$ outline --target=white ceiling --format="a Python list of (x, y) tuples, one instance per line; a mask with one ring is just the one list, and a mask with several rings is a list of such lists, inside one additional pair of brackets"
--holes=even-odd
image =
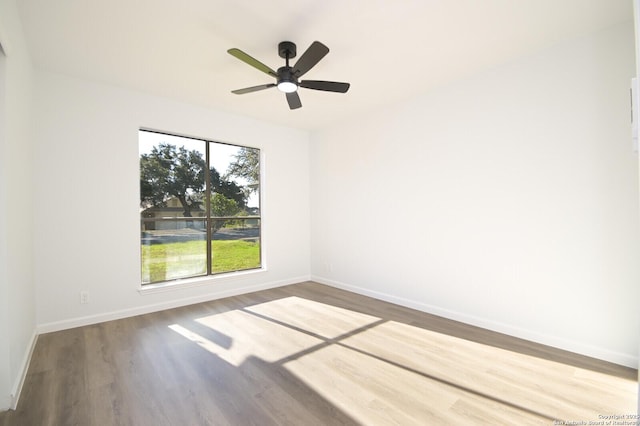
[[(26, 37), (34, 63), (40, 68), (257, 118), (279, 124), (306, 129), (318, 128), (442, 85), (561, 41), (632, 19), (632, 0), (260, 0), (19, 0), (18, 4)], [(300, 89), (303, 108), (290, 112), (283, 94), (275, 89), (235, 96), (230, 90), (272, 82), (269, 76), (243, 63), (225, 52), (235, 46), (276, 70), (285, 61), (277, 55), (277, 43), (288, 39), (298, 44), (298, 57), (315, 39), (323, 42), (332, 50), (319, 64), (305, 75), (305, 79), (331, 80), (351, 82), (351, 89), (346, 95)]]

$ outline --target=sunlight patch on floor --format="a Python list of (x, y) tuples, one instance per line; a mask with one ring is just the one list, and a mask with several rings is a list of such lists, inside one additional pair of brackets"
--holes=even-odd
[(315, 335), (331, 339), (348, 333), (379, 321), (377, 317), (299, 297), (293, 296), (247, 307), (246, 310), (277, 321), (291, 327), (302, 330)]
[[(284, 367), (319, 393), (355, 418), (367, 424), (374, 405), (392, 422), (410, 424), (424, 422), (449, 423), (463, 421), (479, 421), (473, 417), (483, 412), (508, 423), (517, 420), (521, 424), (550, 424), (555, 419), (595, 421), (613, 411), (626, 414), (635, 413), (637, 382), (467, 340), (394, 321), (389, 321), (348, 337), (335, 344), (286, 363)], [(431, 418), (429, 407), (435, 404), (440, 408), (447, 407), (452, 418)], [(587, 405), (588, 410), (576, 408)], [(410, 416), (409, 421), (401, 416)]]
[(279, 365), (344, 412), (363, 423), (391, 424), (442, 424), (479, 421), (484, 415), (498, 422), (525, 424), (551, 424), (554, 420), (595, 422), (599, 415), (628, 414), (636, 412), (637, 382), (522, 353), (472, 341), (400, 322), (387, 320), (340, 307), (292, 296), (196, 319), (194, 324), (183, 323), (170, 325), (172, 330), (238, 368), (251, 357)]
[(256, 357), (268, 362), (274, 362), (310, 348), (322, 342), (322, 340), (308, 334), (261, 317), (241, 310), (233, 310), (224, 313), (203, 317), (196, 320), (197, 324), (232, 337), (227, 345), (218, 345), (197, 331), (191, 330), (189, 323), (173, 324), (169, 328), (233, 365), (238, 367), (250, 356)]

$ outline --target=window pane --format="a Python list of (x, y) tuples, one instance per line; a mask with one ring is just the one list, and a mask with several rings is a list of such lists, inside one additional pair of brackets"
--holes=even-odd
[(194, 227), (190, 220), (159, 220), (151, 221), (145, 220), (142, 224), (141, 240), (142, 258), (142, 283), (150, 283), (207, 274), (206, 238), (206, 234), (203, 229)]
[(149, 283), (206, 274), (206, 211), (204, 207), (205, 173), (206, 164), (205, 142), (193, 139), (150, 132), (140, 131), (140, 166), (142, 277), (143, 283)]
[(212, 224), (212, 274), (259, 268), (261, 264), (260, 239), (259, 176), (259, 163), (260, 153), (259, 149), (219, 144), (210, 145), (211, 173), (212, 182), (210, 195)]
[(213, 219), (213, 226), (215, 230), (213, 234), (212, 247), (212, 271), (214, 274), (219, 273), (235, 271), (258, 268), (261, 266), (260, 239), (260, 219), (254, 218), (243, 218), (230, 220)]

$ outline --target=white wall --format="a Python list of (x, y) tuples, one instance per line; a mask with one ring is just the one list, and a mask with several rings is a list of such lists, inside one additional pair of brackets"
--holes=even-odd
[(636, 367), (639, 330), (637, 303), (640, 290), (638, 184), (638, 163), (631, 149), (629, 121), (629, 82), (634, 73), (634, 36), (632, 22), (555, 46), (449, 86), (313, 135), (311, 148), (312, 240), (312, 276), (317, 280), (500, 331)]
[[(38, 71), (36, 75), (36, 109), (35, 196), (37, 200), (35, 266), (37, 301), (37, 321), (40, 331), (49, 331), (247, 291), (309, 279), (310, 236), (308, 149), (308, 135), (304, 132), (265, 124), (253, 120), (50, 73)], [(140, 127), (150, 128), (261, 148), (264, 154), (263, 243), (268, 271), (231, 278), (207, 279), (200, 286), (181, 288), (173, 291), (144, 294), (138, 292), (140, 280), (138, 131)], [(80, 305), (79, 291), (89, 291), (90, 303)]]
[(31, 105), (32, 75), (31, 63), (24, 40), (15, 2), (11, 0), (1, 0), (0, 5), (0, 41), (7, 55), (2, 61), (0, 75), (2, 88), (0, 92), (0, 180), (0, 410), (10, 408), (15, 402), (14, 397), (20, 385), (23, 371), (35, 334), (35, 302), (33, 278), (32, 233), (33, 218), (32, 179)]

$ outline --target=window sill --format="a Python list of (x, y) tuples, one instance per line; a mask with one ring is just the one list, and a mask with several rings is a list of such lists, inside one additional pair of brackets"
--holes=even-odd
[(140, 285), (138, 292), (142, 295), (146, 295), (172, 291), (215, 284), (224, 281), (232, 281), (236, 279), (240, 279), (251, 275), (263, 273), (267, 271), (264, 267), (259, 269), (255, 269), (243, 271), (226, 273), (199, 277), (180, 279), (160, 283)]

